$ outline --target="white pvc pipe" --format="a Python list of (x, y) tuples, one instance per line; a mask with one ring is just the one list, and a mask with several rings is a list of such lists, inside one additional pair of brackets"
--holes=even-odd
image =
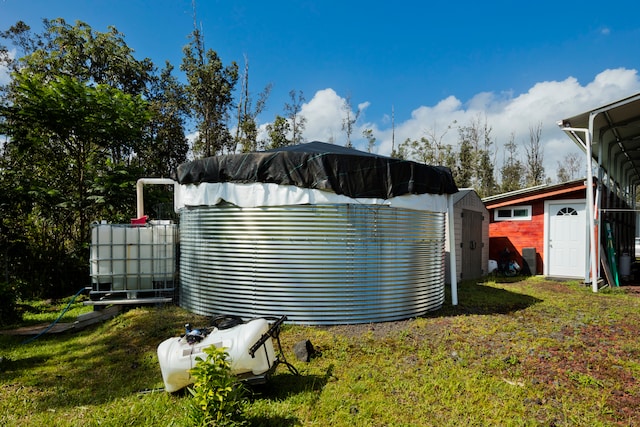
[(450, 193), (447, 197), (448, 203), (448, 233), (450, 253), (449, 256), (450, 260), (449, 264), (450, 268), (450, 281), (452, 305), (458, 305), (457, 282), (457, 275), (456, 266), (457, 262), (456, 257), (456, 247), (454, 227), (454, 208), (453, 197)]
[(137, 218), (142, 218), (144, 215), (144, 203), (143, 188), (145, 184), (158, 185), (174, 185), (174, 206), (175, 204), (175, 197), (178, 190), (178, 183), (172, 179), (166, 178), (139, 178), (136, 184), (136, 191), (137, 213)]

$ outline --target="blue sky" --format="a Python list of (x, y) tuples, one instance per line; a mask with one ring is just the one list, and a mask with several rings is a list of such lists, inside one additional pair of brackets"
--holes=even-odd
[[(198, 0), (195, 19), (204, 32), (206, 47), (215, 50), (226, 64), (236, 60), (243, 67), (245, 55), (249, 62), (250, 91), (256, 96), (270, 82), (274, 87), (260, 120), (263, 127), (285, 108), (291, 90), (302, 91), (306, 100), (302, 113), (307, 117), (306, 139), (344, 143), (346, 137), (341, 129), (344, 99), (350, 98), (354, 111), (360, 106), (362, 112), (353, 136), (357, 145), (365, 143), (360, 134), (365, 129), (373, 129), (378, 152), (389, 155), (393, 133), (396, 143), (433, 134), (455, 144), (457, 132), (446, 128), (455, 120), (463, 126), (480, 117), (491, 126), (497, 152), (496, 163), (501, 165), (501, 148), (512, 137), (522, 145), (529, 139), (529, 127), (542, 123), (546, 173), (554, 179), (557, 163), (566, 154), (578, 151), (556, 125), (556, 121), (640, 92), (640, 4), (636, 1), (601, 2), (589, 1), (486, 2), (468, 1), (449, 2), (399, 1), (392, 2), (350, 1), (296, 1), (258, 2)], [(194, 23), (192, 0), (154, 1), (0, 0), (0, 29), (6, 29), (20, 19), (39, 30), (42, 18), (64, 17), (70, 23), (81, 19), (97, 31), (106, 31), (109, 25), (117, 27), (138, 58), (149, 57), (160, 67), (168, 59), (177, 69)], [(395, 127), (390, 126), (393, 109)]]

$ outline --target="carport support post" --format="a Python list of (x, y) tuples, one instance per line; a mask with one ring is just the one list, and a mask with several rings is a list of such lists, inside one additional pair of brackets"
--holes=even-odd
[(455, 249), (456, 247), (454, 227), (454, 203), (452, 194), (447, 194), (448, 208), (448, 233), (450, 253), (449, 255), (450, 279), (452, 305), (458, 305), (457, 284), (456, 259), (456, 253)]
[(591, 269), (591, 283), (593, 292), (598, 292), (598, 280), (599, 276), (597, 267), (598, 261), (596, 254), (596, 246), (599, 240), (595, 234), (595, 211), (597, 208), (594, 201), (593, 186), (592, 156), (591, 137), (591, 130), (593, 127), (593, 120), (594, 116), (592, 113), (589, 120), (589, 128), (579, 128), (563, 127), (564, 132), (581, 132), (585, 134), (585, 144), (587, 163), (587, 186), (586, 190), (587, 204), (587, 216), (589, 232), (590, 259)]

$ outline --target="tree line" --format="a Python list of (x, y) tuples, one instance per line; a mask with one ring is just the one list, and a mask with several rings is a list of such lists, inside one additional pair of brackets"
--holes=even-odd
[[(258, 117), (264, 110), (272, 88), (270, 84), (254, 97), (249, 89), (249, 60), (245, 57), (242, 71), (235, 61), (225, 64), (213, 49), (206, 49), (203, 35), (195, 23), (179, 67), (186, 81), (178, 80), (174, 66), (167, 61), (159, 69), (149, 58), (137, 59), (115, 26), (102, 33), (79, 21), (71, 24), (59, 18), (43, 21), (43, 31), (35, 32), (21, 20), (0, 34), (0, 64), (10, 71), (10, 81), (0, 88), (0, 252), (0, 297), (5, 286), (14, 295), (53, 297), (67, 294), (88, 284), (88, 247), (91, 223), (99, 219), (119, 223), (128, 223), (135, 204), (135, 181), (141, 177), (166, 177), (188, 158), (275, 148), (304, 142), (306, 119), (301, 113), (305, 100), (302, 91), (291, 90), (282, 113), (266, 126), (266, 137), (259, 139)], [(459, 142), (456, 147), (442, 143), (444, 135), (431, 134), (401, 143), (392, 156), (451, 167), (459, 187), (475, 187), (482, 196), (544, 182), (539, 127), (533, 127), (525, 164), (517, 157), (515, 141), (506, 145), (507, 159), (501, 169), (501, 184), (495, 183), (495, 149), (490, 126), (479, 119), (466, 126), (449, 126), (458, 130)], [(151, 189), (145, 194), (146, 210), (155, 217), (170, 216), (167, 193)], [(349, 97), (344, 102), (343, 132), (350, 147), (361, 111), (354, 112)], [(376, 139), (372, 129), (362, 131), (369, 152), (374, 150)], [(195, 126), (195, 139), (191, 142), (186, 137), (189, 125)], [(568, 177), (573, 171), (564, 169)]]

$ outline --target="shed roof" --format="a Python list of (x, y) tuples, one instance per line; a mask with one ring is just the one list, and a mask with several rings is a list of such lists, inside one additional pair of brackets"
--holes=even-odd
[(480, 204), (482, 201), (476, 191), (472, 188), (462, 188), (456, 193), (452, 195), (452, 202), (455, 204), (468, 197), (473, 197), (474, 194), (476, 198), (480, 200)]
[(535, 201), (572, 192), (586, 188), (586, 184), (584, 178), (580, 179), (552, 185), (545, 184), (487, 197), (482, 199), (488, 209), (493, 209), (511, 205)]

